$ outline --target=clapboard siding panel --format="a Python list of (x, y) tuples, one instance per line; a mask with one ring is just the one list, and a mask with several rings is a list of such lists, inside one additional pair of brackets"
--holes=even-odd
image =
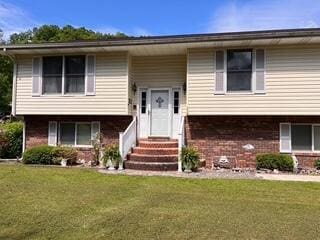
[(190, 49), (188, 53), (188, 71), (187, 75), (188, 89), (188, 114), (191, 115), (290, 115), (320, 115), (320, 47), (308, 47), (301, 46), (293, 48), (285, 47), (279, 48), (266, 48), (266, 94), (250, 94), (252, 95), (239, 94), (214, 95), (215, 79), (214, 68), (215, 58), (214, 49)]
[[(186, 80), (186, 55), (179, 55), (175, 56), (164, 56), (132, 57), (132, 70), (133, 74), (132, 78), (138, 87), (154, 88), (169, 87), (182, 87)], [(182, 94), (182, 111), (184, 115), (186, 112), (186, 98), (184, 94)], [(136, 94), (135, 104), (137, 100), (138, 94)]]
[(16, 113), (18, 115), (35, 114), (50, 114), (61, 115), (66, 114), (85, 115), (89, 114), (94, 115), (128, 115), (128, 72), (127, 61), (128, 55), (125, 51), (120, 53), (104, 54), (96, 55), (96, 96), (48, 96), (32, 97), (32, 56), (26, 57), (24, 56), (18, 57), (17, 86)]

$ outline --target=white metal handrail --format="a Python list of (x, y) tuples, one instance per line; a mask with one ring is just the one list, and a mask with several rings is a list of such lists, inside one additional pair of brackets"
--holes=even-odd
[(124, 132), (119, 133), (119, 150), (122, 160), (121, 162), (123, 163), (127, 155), (131, 149), (131, 148), (136, 146), (137, 142), (137, 117), (134, 117), (134, 118), (130, 124)]
[(185, 119), (183, 115), (180, 119), (179, 127), (178, 138), (178, 172), (182, 172), (182, 168), (181, 153), (182, 149), (185, 145)]

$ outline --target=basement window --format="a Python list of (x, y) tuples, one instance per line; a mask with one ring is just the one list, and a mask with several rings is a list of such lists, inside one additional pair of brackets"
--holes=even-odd
[(71, 123), (65, 122), (67, 123), (60, 123), (59, 133), (60, 139), (60, 144), (64, 145), (79, 146), (90, 146), (91, 144), (91, 123)]
[(320, 125), (310, 124), (291, 124), (291, 145), (292, 151), (304, 152), (316, 151), (320, 151)]

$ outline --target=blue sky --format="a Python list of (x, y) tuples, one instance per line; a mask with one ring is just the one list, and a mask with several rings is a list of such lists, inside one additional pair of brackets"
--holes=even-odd
[(112, 33), (120, 31), (130, 35), (160, 35), (235, 31), (314, 27), (320, 26), (320, 1), (316, 0), (269, 0), (265, 1), (241, 0), (196, 0), (192, 1), (186, 0), (153, 0), (130, 1), (118, 0), (101, 1), (95, 0), (84, 1), (78, 0), (0, 0), (0, 27), (7, 38), (11, 33), (23, 31), (30, 28), (44, 24), (54, 24), (62, 26), (68, 24), (75, 26), (84, 26), (99, 31)]

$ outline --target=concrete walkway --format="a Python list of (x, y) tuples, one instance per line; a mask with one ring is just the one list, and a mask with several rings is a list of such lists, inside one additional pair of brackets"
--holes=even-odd
[(206, 169), (201, 169), (197, 172), (193, 173), (181, 173), (174, 171), (152, 171), (130, 170), (127, 169), (122, 171), (111, 171), (104, 169), (100, 169), (97, 171), (104, 174), (113, 175), (119, 175), (142, 176), (159, 176), (174, 177), (183, 178), (206, 179), (258, 179), (263, 180), (286, 181), (313, 182), (320, 182), (320, 176), (309, 175), (289, 174), (270, 174), (251, 172), (235, 172), (228, 170), (223, 169), (214, 171)]
[(308, 182), (320, 182), (320, 174), (319, 176), (309, 175), (290, 174), (261, 174), (259, 172), (256, 176), (261, 179), (267, 180), (286, 181), (291, 181)]

